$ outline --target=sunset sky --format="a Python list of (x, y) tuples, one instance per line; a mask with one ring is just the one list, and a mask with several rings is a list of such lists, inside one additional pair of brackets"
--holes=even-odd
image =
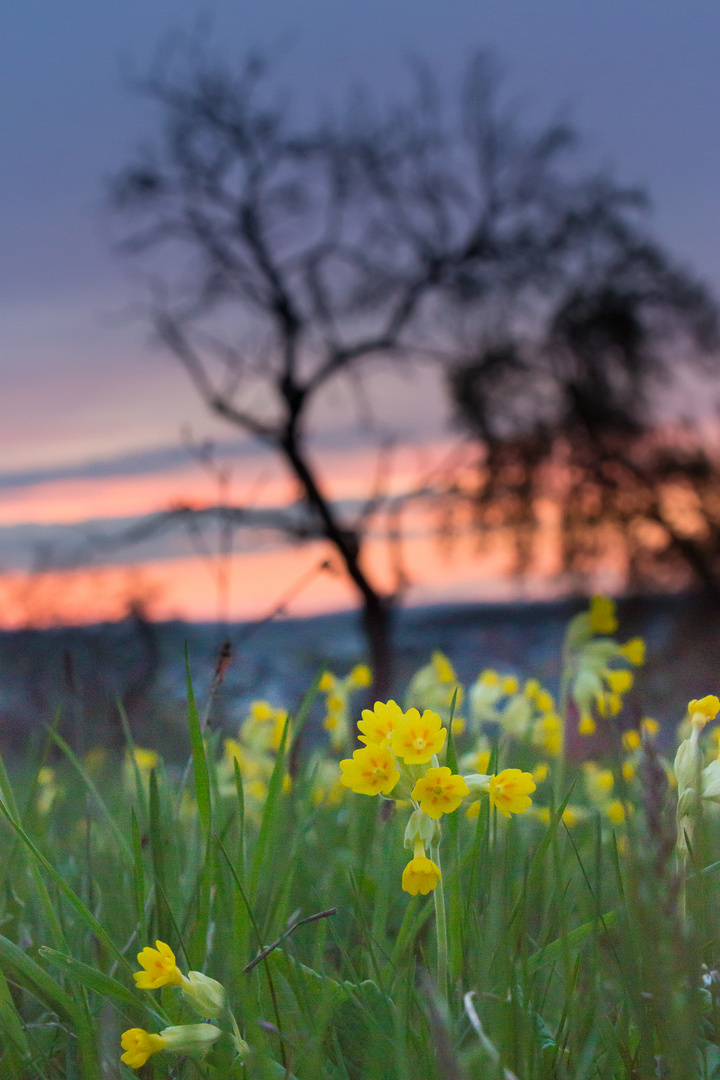
[[(505, 67), (507, 88), (531, 124), (560, 115), (571, 120), (586, 139), (588, 164), (605, 163), (622, 182), (646, 185), (653, 199), (653, 230), (675, 255), (720, 293), (720, 5), (711, 0), (601, 0), (363, 0), (215, 0), (201, 5), (190, 0), (10, 0), (0, 9), (0, 368), (0, 625), (116, 617), (131, 596), (144, 596), (156, 617), (215, 618), (218, 598), (211, 556), (199, 556), (190, 537), (177, 532), (104, 554), (94, 570), (27, 575), (30, 570), (81, 552), (89, 539), (123, 532), (148, 513), (182, 502), (213, 503), (215, 484), (184, 446), (182, 431), (221, 442), (235, 498), (279, 506), (294, 493), (273, 462), (206, 415), (174, 361), (150, 345), (146, 326), (132, 314), (143, 289), (136, 270), (113, 254), (114, 230), (104, 204), (107, 179), (157, 130), (158, 118), (149, 104), (128, 91), (129, 75), (146, 71), (158, 43), (172, 31), (191, 31), (198, 18), (208, 18), (216, 50), (231, 61), (258, 47), (277, 57), (276, 82), (289, 89), (298, 116), (311, 115), (362, 81), (383, 101), (408, 87), (407, 57), (425, 57), (450, 90), (475, 47), (492, 47)], [(319, 548), (289, 549), (263, 538), (244, 540), (232, 563), (230, 613), (237, 618), (261, 615), (300, 580), (307, 583), (288, 610), (304, 613), (346, 605), (350, 599), (343, 581), (325, 572), (312, 576), (326, 554)], [(396, 461), (397, 484), (427, 467), (450, 446), (447, 420), (429, 371), (410, 382), (386, 382), (378, 390), (383, 430), (410, 449)], [(492, 560), (479, 565), (468, 544), (450, 562), (439, 560), (421, 514), (413, 523), (407, 553), (414, 581), (408, 602), (503, 596), (507, 591)], [(337, 497), (361, 498), (374, 455), (362, 442), (348, 392), (338, 389), (317, 425), (315, 452)]]

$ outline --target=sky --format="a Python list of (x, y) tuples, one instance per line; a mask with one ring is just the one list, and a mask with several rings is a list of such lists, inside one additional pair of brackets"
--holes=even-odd
[[(147, 328), (135, 313), (143, 292), (137, 271), (113, 250), (117, 233), (106, 206), (107, 181), (158, 129), (158, 117), (150, 104), (129, 89), (133, 78), (146, 72), (161, 41), (204, 24), (213, 50), (231, 62), (258, 48), (275, 58), (277, 85), (286, 88), (299, 119), (340, 102), (354, 85), (365, 84), (381, 103), (397, 97), (409, 86), (408, 60), (420, 56), (430, 63), (446, 87), (455, 86), (469, 57), (478, 47), (493, 49), (506, 72), (506, 89), (530, 125), (562, 114), (583, 136), (588, 163), (603, 163), (621, 182), (644, 185), (652, 195), (654, 232), (678, 258), (720, 292), (720, 4), (711, 0), (393, 0), (219, 0), (200, 5), (183, 0), (7, 0), (0, 7), (0, 563), (8, 597), (6, 621), (23, 622), (30, 595), (26, 569), (54, 546), (74, 550), (74, 535), (121, 526), (182, 499), (213, 501), (213, 481), (183, 448), (183, 430), (225, 442), (238, 491), (250, 490), (275, 467), (237, 440), (237, 433), (208, 418), (180, 369), (150, 343)], [(80, 585), (72, 614), (56, 599), (52, 617), (80, 619), (114, 611), (129, 590), (156, 589), (155, 613), (214, 617), (207, 563), (175, 537), (149, 550), (108, 557), (103, 588)], [(249, 581), (294, 583), (317, 558), (316, 552), (264, 546), (235, 556), (232, 614), (260, 614), (267, 597)], [(428, 380), (415, 387), (384, 390), (398, 437), (442, 443), (447, 419)], [(327, 473), (340, 492), (368, 467), (367, 449), (336, 436), (353, 425), (341, 400), (318, 444)], [(413, 593), (415, 600), (455, 595), (486, 595), (492, 575), (463, 564), (454, 585), (426, 551), (417, 566), (435, 566)], [(318, 576), (291, 610), (317, 610), (349, 603), (341, 587)], [(55, 577), (49, 586), (61, 597), (68, 577)], [(34, 619), (40, 620), (49, 600), (34, 600)], [(113, 598), (93, 607), (101, 592)]]

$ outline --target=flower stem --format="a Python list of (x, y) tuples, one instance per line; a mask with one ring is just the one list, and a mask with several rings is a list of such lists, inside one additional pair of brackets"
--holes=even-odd
[[(447, 996), (448, 990), (448, 943), (447, 920), (442, 875), (433, 892), (435, 907), (437, 947), (437, 975), (438, 985), (443, 996)], [(432, 846), (432, 859), (441, 870), (439, 846), (439, 842), (434, 842)]]

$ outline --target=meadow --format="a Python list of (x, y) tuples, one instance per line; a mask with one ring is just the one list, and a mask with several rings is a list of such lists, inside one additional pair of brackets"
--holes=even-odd
[[(642, 638), (624, 639), (611, 601), (598, 596), (566, 626), (559, 693), (492, 668), (462, 687), (448, 658), (437, 651), (411, 679), (402, 700), (361, 708), (372, 674), (360, 663), (344, 674), (321, 670), (293, 716), (276, 703), (255, 700), (236, 733), (212, 730), (187, 678), (187, 719), (192, 755), (186, 766), (163, 760), (162, 746), (136, 746), (126, 721), (124, 758), (97, 747), (78, 755), (52, 725), (32, 758), (0, 770), (2, 848), (0, 906), (0, 1076), (22, 1080), (97, 1080), (114, 1077), (334, 1080), (562, 1080), (720, 1077), (720, 843), (720, 762), (715, 725), (720, 701), (701, 685), (678, 722), (676, 743), (668, 757), (652, 716), (631, 725), (622, 705), (646, 656)], [(303, 737), (312, 704), (323, 704), (323, 743)]]

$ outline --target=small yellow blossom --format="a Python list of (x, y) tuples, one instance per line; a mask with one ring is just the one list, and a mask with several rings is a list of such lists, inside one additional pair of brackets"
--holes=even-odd
[(622, 765), (622, 775), (626, 783), (630, 783), (636, 776), (637, 768), (633, 761), (625, 761)]
[(397, 719), (391, 735), (391, 746), (394, 753), (409, 765), (426, 763), (444, 747), (447, 734), (438, 713), (426, 709), (421, 716), (417, 709), (411, 708)]
[(512, 813), (519, 814), (523, 813), (531, 804), (530, 794), (535, 790), (536, 786), (531, 774), (517, 769), (510, 768), (490, 777), (488, 792), (491, 806), (496, 808), (508, 819)]
[(574, 827), (580, 819), (580, 815), (577, 809), (571, 806), (567, 806), (562, 814), (562, 820), (567, 827), (570, 828)]
[(329, 693), (334, 688), (336, 680), (334, 675), (328, 671), (324, 671), (320, 679), (319, 686), (319, 690), (324, 693)]
[(588, 736), (593, 735), (596, 730), (596, 724), (594, 719), (590, 713), (585, 712), (581, 714), (578, 726), (578, 731), (581, 735)]
[(459, 736), (464, 733), (466, 725), (465, 719), (461, 717), (454, 717), (451, 727), (453, 736)]
[(614, 786), (614, 777), (611, 769), (601, 769), (593, 762), (586, 762), (583, 766), (585, 777), (585, 785), (588, 796), (594, 803), (601, 805), (605, 803)]
[(546, 689), (540, 689), (536, 696), (535, 702), (537, 707), (540, 712), (547, 713), (554, 711), (554, 700), (551, 694)]
[(416, 855), (405, 867), (402, 877), (402, 889), (413, 896), (419, 893), (426, 895), (434, 889), (441, 877), (440, 869), (435, 863), (424, 855)]
[(543, 752), (552, 756), (558, 756), (562, 753), (563, 737), (563, 727), (560, 718), (554, 712), (548, 712), (533, 725), (532, 741), (534, 745), (540, 748)]
[(645, 716), (641, 722), (641, 729), (642, 733), (652, 738), (656, 737), (659, 731), (659, 725), (656, 720)]
[(366, 664), (358, 664), (350, 672), (348, 678), (348, 686), (356, 688), (364, 688), (370, 686), (372, 679), (372, 675), (370, 667)]
[(124, 1032), (121, 1037), (121, 1047), (126, 1051), (121, 1057), (121, 1061), (133, 1069), (137, 1069), (143, 1066), (150, 1056), (163, 1050), (166, 1046), (166, 1040), (158, 1034), (150, 1033), (140, 1028), (133, 1028)]
[(534, 768), (532, 775), (533, 780), (537, 784), (544, 782), (547, 778), (549, 769), (547, 763), (541, 762)]
[(437, 820), (445, 813), (451, 813), (456, 810), (463, 798), (469, 794), (469, 790), (465, 781), (462, 776), (452, 773), (449, 767), (430, 768), (416, 783), (412, 793), (412, 798), (419, 803), (422, 811), (430, 817)]
[(471, 762), (472, 771), (482, 774), (486, 774), (488, 769), (491, 756), (491, 752), (489, 749), (479, 750)]
[(633, 685), (633, 676), (631, 672), (625, 669), (613, 670), (609, 671), (606, 677), (609, 686), (612, 692), (618, 694), (622, 694), (628, 691)]
[(605, 812), (613, 824), (616, 825), (622, 824), (626, 818), (626, 812), (622, 802), (618, 798), (608, 803), (604, 808)]
[(144, 948), (137, 956), (138, 961), (144, 970), (133, 974), (137, 987), (141, 989), (153, 989), (167, 985), (182, 985), (183, 976), (176, 964), (175, 955), (168, 945), (157, 939), (155, 949), (149, 946)]
[(619, 654), (635, 666), (640, 666), (644, 663), (645, 655), (645, 643), (642, 638), (637, 637), (632, 639), (620, 647)]
[(590, 621), (592, 630), (595, 634), (612, 635), (618, 627), (618, 623), (615, 612), (616, 606), (614, 600), (601, 595), (596, 595), (591, 598), (590, 611)]
[(335, 693), (328, 696), (326, 700), (326, 705), (329, 712), (334, 713), (342, 713), (345, 707), (345, 703), (343, 698), (339, 694)]
[(597, 699), (597, 706), (600, 713), (603, 717), (614, 716), (618, 714), (622, 708), (622, 699), (619, 693), (612, 691), (600, 695)]
[(623, 732), (622, 737), (622, 744), (624, 749), (629, 752), (639, 749), (641, 745), (641, 735), (637, 730), (631, 729)]
[(513, 676), (505, 676), (502, 681), (502, 689), (505, 694), (510, 695), (517, 694), (519, 686), (517, 678)]
[(701, 699), (694, 699), (689, 702), (688, 707), (688, 711), (693, 727), (703, 728), (709, 721), (714, 720), (720, 710), (720, 701), (716, 695), (708, 695)]
[(269, 702), (262, 700), (255, 700), (250, 704), (249, 713), (252, 720), (259, 723), (263, 723), (269, 721), (272, 717), (274, 711), (272, 706)]
[(386, 703), (376, 702), (371, 710), (365, 708), (362, 712), (362, 718), (358, 723), (358, 728), (361, 733), (358, 737), (361, 742), (371, 745), (388, 744), (395, 725), (403, 715), (402, 709), (393, 699)]
[(158, 766), (160, 760), (159, 755), (156, 751), (139, 747), (135, 747), (133, 756), (135, 763), (140, 771), (148, 773), (154, 768)]
[(342, 774), (341, 783), (356, 793), (371, 795), (381, 794), (388, 795), (395, 786), (400, 777), (393, 754), (387, 746), (371, 744), (354, 751), (352, 759), (339, 761)]
[(440, 650), (433, 653), (431, 661), (433, 672), (439, 682), (447, 684), (453, 683), (457, 681), (455, 672), (452, 663)]
[[(287, 711), (283, 709), (275, 709), (273, 715), (273, 731), (271, 741), (271, 748), (276, 751), (279, 749), (288, 716)], [(290, 738), (290, 726), (288, 725), (287, 741), (289, 742)]]

